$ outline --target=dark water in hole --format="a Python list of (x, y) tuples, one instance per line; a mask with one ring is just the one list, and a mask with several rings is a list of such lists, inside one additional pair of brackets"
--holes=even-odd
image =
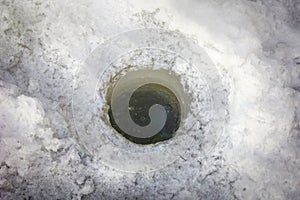
[(169, 139), (173, 137), (179, 127), (181, 117), (180, 104), (175, 94), (169, 89), (159, 84), (149, 83), (151, 84), (146, 84), (137, 89), (133, 94), (130, 99), (129, 106), (129, 112), (133, 121), (138, 125), (142, 126), (146, 126), (150, 123), (149, 110), (151, 106), (155, 104), (159, 104), (163, 106), (167, 113), (167, 119), (165, 125), (161, 131), (155, 135), (149, 138), (140, 138), (134, 137), (122, 131), (114, 121), (111, 109), (109, 109), (109, 114), (110, 120), (112, 127), (116, 130), (126, 138), (131, 141), (138, 144), (151, 144)]

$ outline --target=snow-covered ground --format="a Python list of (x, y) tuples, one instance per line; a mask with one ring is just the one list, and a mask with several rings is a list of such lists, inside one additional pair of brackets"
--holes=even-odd
[[(0, 6), (0, 199), (294, 199), (300, 199), (300, 0), (294, 0), (215, 0), (207, 1), (185, 0), (175, 1), (117, 0), (113, 1), (81, 0), (42, 1), (36, 0), (16, 1), (2, 0)], [(74, 113), (72, 109), (73, 88), (77, 89), (76, 80), (82, 76), (79, 72), (93, 51), (111, 38), (133, 30), (141, 30), (145, 28), (154, 28), (182, 34), (182, 41), (192, 41), (202, 49), (214, 64), (213, 68), (219, 73), (225, 99), (214, 99), (223, 103), (226, 114), (222, 128), (203, 133), (205, 139), (217, 140), (212, 149), (212, 143), (203, 144), (202, 137), (196, 137), (186, 152), (173, 162), (164, 167), (153, 171), (125, 172), (105, 162), (99, 162), (95, 158), (97, 153), (88, 154), (74, 123)], [(79, 111), (78, 116), (88, 117)], [(216, 83), (211, 83), (209, 87), (214, 88)], [(209, 137), (208, 133), (212, 133), (215, 137)], [(152, 41), (157, 45), (161, 41)]]

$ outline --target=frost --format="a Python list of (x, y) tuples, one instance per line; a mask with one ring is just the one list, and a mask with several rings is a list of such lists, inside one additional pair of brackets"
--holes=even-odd
[[(56, 1), (11, 1), (5, 0), (0, 3), (0, 179), (0, 199), (131, 199), (292, 199), (298, 199), (300, 188), (300, 156), (299, 152), (300, 132), (300, 64), (299, 1), (290, 0), (242, 1), (234, 0), (222, 1), (134, 1), (104, 1), (84, 0), (72, 1), (68, 0)], [(218, 141), (210, 151), (206, 149), (211, 143), (202, 144), (200, 136), (195, 137), (194, 142), (183, 156), (165, 168), (147, 173), (126, 173), (118, 171), (94, 161), (94, 156), (81, 144), (74, 125), (71, 106), (73, 89), (79, 88), (81, 82), (73, 86), (73, 81), (79, 77), (78, 72), (86, 59), (103, 41), (126, 31), (146, 28), (160, 28), (180, 33), (204, 49), (220, 74), (224, 92), (229, 96), (223, 102), (219, 95), (214, 97), (220, 101), (219, 108), (226, 107), (227, 111), (223, 132), (212, 138)], [(82, 119), (92, 120), (92, 114), (80, 113)], [(211, 90), (216, 91), (220, 88), (211, 83)], [(188, 69), (182, 66), (181, 73), (185, 73)], [(196, 128), (201, 130), (202, 124), (198, 123)], [(205, 137), (205, 129), (200, 131)]]

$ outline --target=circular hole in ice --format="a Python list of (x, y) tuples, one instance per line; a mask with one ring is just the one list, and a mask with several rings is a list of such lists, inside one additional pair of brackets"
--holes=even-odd
[[(182, 114), (182, 108), (178, 92), (172, 90), (171, 85), (173, 84), (164, 84), (169, 78), (172, 83), (176, 79), (170, 75), (166, 75), (163, 81), (159, 81), (160, 76), (151, 77), (151, 73), (153, 75), (160, 72), (151, 72), (144, 70), (140, 71), (130, 72), (123, 77), (116, 81), (110, 92), (109, 104), (110, 108), (108, 110), (109, 120), (112, 127), (116, 131), (130, 141), (139, 144), (152, 144), (166, 140), (167, 140), (175, 136), (181, 122)], [(181, 87), (176, 86), (179, 82), (172, 86), (177, 90)]]

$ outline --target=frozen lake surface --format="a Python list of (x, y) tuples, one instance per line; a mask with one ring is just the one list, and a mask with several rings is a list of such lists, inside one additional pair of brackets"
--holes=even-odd
[[(286, 199), (297, 200), (300, 194), (300, 0), (253, 0), (171, 1), (120, 0), (112, 1), (81, 0), (41, 1), (37, 0), (21, 1), (2, 0), (0, 6), (0, 199)], [(142, 146), (131, 143), (112, 131), (107, 116), (107, 90), (111, 76), (127, 70), (126, 66), (134, 66), (132, 70), (147, 68), (169, 70), (180, 76), (184, 91), (191, 100), (178, 99), (190, 105), (184, 112), (178, 135), (166, 142)]]

